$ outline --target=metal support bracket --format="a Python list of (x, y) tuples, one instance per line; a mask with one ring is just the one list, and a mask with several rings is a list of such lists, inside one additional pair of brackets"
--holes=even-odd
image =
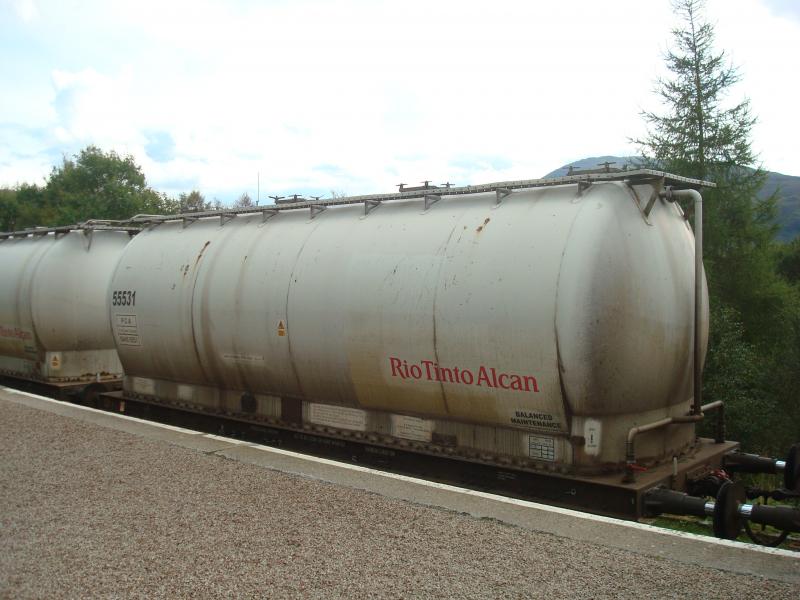
[(182, 223), (182, 228), (186, 228), (188, 225), (192, 223), (198, 219), (198, 217), (188, 216), (184, 215), (181, 219)]
[(586, 190), (590, 187), (591, 187), (592, 183), (591, 181), (578, 181), (577, 184), (578, 188), (578, 192), (577, 194), (578, 196), (582, 196)]
[(643, 211), (644, 217), (648, 218), (655, 204), (655, 203), (659, 196), (658, 188), (654, 188), (648, 201)]
[(277, 215), (279, 211), (272, 209), (266, 209), (261, 211), (262, 217), (262, 223), (266, 223), (269, 219)]
[(496, 200), (495, 205), (499, 205), (501, 203), (502, 199), (511, 194), (512, 190), (505, 188), (498, 188), (495, 190), (496, 196)]
[(426, 211), (434, 204), (440, 200), (441, 200), (441, 195), (435, 194), (425, 194), (424, 198), (425, 208)]
[(93, 238), (93, 229), (84, 229), (83, 231), (85, 246), (85, 251), (89, 251), (91, 247)]
[(309, 208), (310, 208), (310, 218), (313, 219), (320, 213), (327, 209), (327, 206), (321, 205), (312, 204)]
[(664, 181), (663, 178), (654, 178), (647, 180), (643, 180), (637, 183), (647, 183), (652, 185), (652, 191), (649, 198), (645, 204), (640, 198), (635, 186), (635, 181), (628, 179), (623, 181), (634, 199), (643, 219), (647, 225), (652, 226), (652, 223), (649, 218), (657, 200), (662, 196), (662, 190)]
[(236, 213), (222, 213), (219, 215), (220, 219), (220, 226), (223, 226), (229, 221), (236, 217)]
[(380, 205), (382, 201), (378, 200), (364, 200), (364, 212), (365, 216), (367, 215), (374, 209)]

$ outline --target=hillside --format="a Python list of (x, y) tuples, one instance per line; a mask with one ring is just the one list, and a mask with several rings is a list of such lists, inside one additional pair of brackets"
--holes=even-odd
[[(782, 241), (790, 241), (800, 234), (800, 177), (773, 172), (768, 172), (767, 180), (760, 194), (763, 199), (777, 191), (779, 192), (777, 223), (779, 227), (778, 239)], [(626, 164), (631, 164), (636, 157), (602, 156), (581, 159), (563, 166), (547, 174), (545, 178), (559, 177), (567, 174), (568, 168), (572, 166), (578, 169), (596, 168), (600, 163), (610, 162), (617, 163), (612, 166), (618, 168)]]

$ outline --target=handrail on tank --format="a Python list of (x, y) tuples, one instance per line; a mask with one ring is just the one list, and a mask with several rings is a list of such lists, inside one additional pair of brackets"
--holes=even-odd
[(190, 219), (194, 220), (210, 217), (218, 217), (222, 214), (235, 216), (269, 213), (273, 215), (279, 212), (306, 209), (318, 212), (325, 207), (363, 204), (369, 208), (367, 212), (384, 201), (418, 199), (426, 200), (428, 206), (432, 203), (430, 199), (432, 195), (440, 198), (485, 193), (497, 193), (499, 198), (507, 196), (516, 190), (567, 185), (576, 183), (587, 184), (620, 181), (624, 181), (632, 184), (652, 182), (656, 179), (673, 186), (693, 188), (716, 187), (715, 183), (685, 177), (651, 169), (637, 169), (628, 171), (591, 173), (549, 178), (507, 181), (484, 184), (442, 188), (432, 187), (394, 193), (351, 196), (326, 200), (301, 200), (244, 208), (225, 208), (218, 210), (198, 211), (165, 215), (137, 215), (131, 218), (129, 222), (148, 223), (158, 223)]
[(40, 236), (52, 233), (56, 234), (77, 231), (83, 231), (87, 232), (96, 231), (119, 231), (126, 232), (130, 234), (140, 232), (143, 228), (140, 226), (130, 225), (129, 221), (95, 220), (90, 220), (84, 222), (67, 225), (47, 227), (36, 227), (16, 231), (4, 232), (0, 232), (0, 240), (12, 238), (22, 238), (30, 236)]
[(666, 184), (690, 188), (672, 191), (671, 193), (695, 192), (695, 188), (716, 187), (715, 183), (685, 177), (651, 169), (637, 169), (629, 171), (590, 173), (549, 178), (509, 181), (457, 187), (434, 188), (418, 191), (407, 191), (396, 193), (353, 196), (324, 200), (302, 201), (246, 208), (203, 211), (164, 215), (152, 214), (138, 214), (124, 221), (87, 221), (81, 224), (39, 228), (0, 233), (0, 239), (20, 237), (36, 233), (67, 232), (77, 229), (112, 229), (136, 232), (149, 224), (190, 219), (194, 220), (206, 217), (230, 216), (266, 213), (272, 215), (285, 211), (309, 208), (315, 211), (331, 206), (362, 204), (373, 208), (384, 201), (416, 199), (423, 199), (435, 189), (437, 197), (448, 197), (484, 193), (496, 193), (499, 199), (510, 194), (515, 190), (566, 185), (578, 183), (584, 185), (603, 182), (624, 181), (632, 184), (649, 182), (660, 179)]
[(167, 215), (155, 214), (140, 213), (133, 216), (129, 218), (126, 222), (137, 222), (146, 221), (154, 219), (162, 219), (167, 217)]

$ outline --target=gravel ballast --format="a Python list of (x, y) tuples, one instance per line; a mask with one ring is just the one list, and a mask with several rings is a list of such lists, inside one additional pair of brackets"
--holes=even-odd
[(633, 598), (656, 597), (753, 598), (800, 598), (800, 586), (654, 558), (541, 533), (275, 471), (125, 433), (0, 400), (0, 597), (244, 597), (351, 598), (462, 597)]

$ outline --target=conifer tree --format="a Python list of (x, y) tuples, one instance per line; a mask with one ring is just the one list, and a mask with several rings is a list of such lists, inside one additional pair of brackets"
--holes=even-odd
[(776, 197), (759, 200), (758, 194), (767, 174), (759, 167), (751, 142), (752, 129), (755, 122), (747, 98), (732, 104), (728, 98), (731, 87), (741, 79), (738, 70), (728, 62), (724, 52), (714, 50), (714, 29), (703, 17), (704, 0), (674, 0), (673, 6), (683, 25), (672, 30), (673, 44), (664, 57), (671, 76), (657, 80), (656, 92), (665, 108), (665, 113), (643, 112), (642, 116), (647, 124), (647, 136), (637, 140), (645, 165), (690, 177), (713, 181), (718, 188), (704, 190), (705, 224), (705, 262), (712, 299), (731, 306), (740, 314), (745, 326), (744, 336), (752, 341), (763, 341), (779, 333), (781, 325), (774, 318), (775, 313), (783, 311), (786, 289), (776, 272), (772, 248), (775, 233)]
[(778, 272), (774, 238), (775, 234), (776, 196), (761, 201), (757, 195), (766, 178), (750, 141), (755, 120), (748, 100), (730, 101), (732, 86), (740, 81), (740, 74), (723, 53), (714, 48), (714, 28), (703, 18), (704, 0), (673, 0), (673, 8), (682, 25), (672, 30), (672, 45), (664, 57), (670, 75), (657, 81), (656, 90), (665, 112), (642, 112), (648, 131), (643, 139), (636, 139), (645, 166), (716, 183), (716, 189), (704, 189), (704, 260), (709, 287), (712, 328), (704, 379), (704, 399), (726, 399), (730, 434), (753, 450), (780, 452), (793, 436), (790, 429), (800, 423), (800, 409), (792, 391), (797, 389), (796, 360), (800, 355), (798, 306), (796, 291)]

